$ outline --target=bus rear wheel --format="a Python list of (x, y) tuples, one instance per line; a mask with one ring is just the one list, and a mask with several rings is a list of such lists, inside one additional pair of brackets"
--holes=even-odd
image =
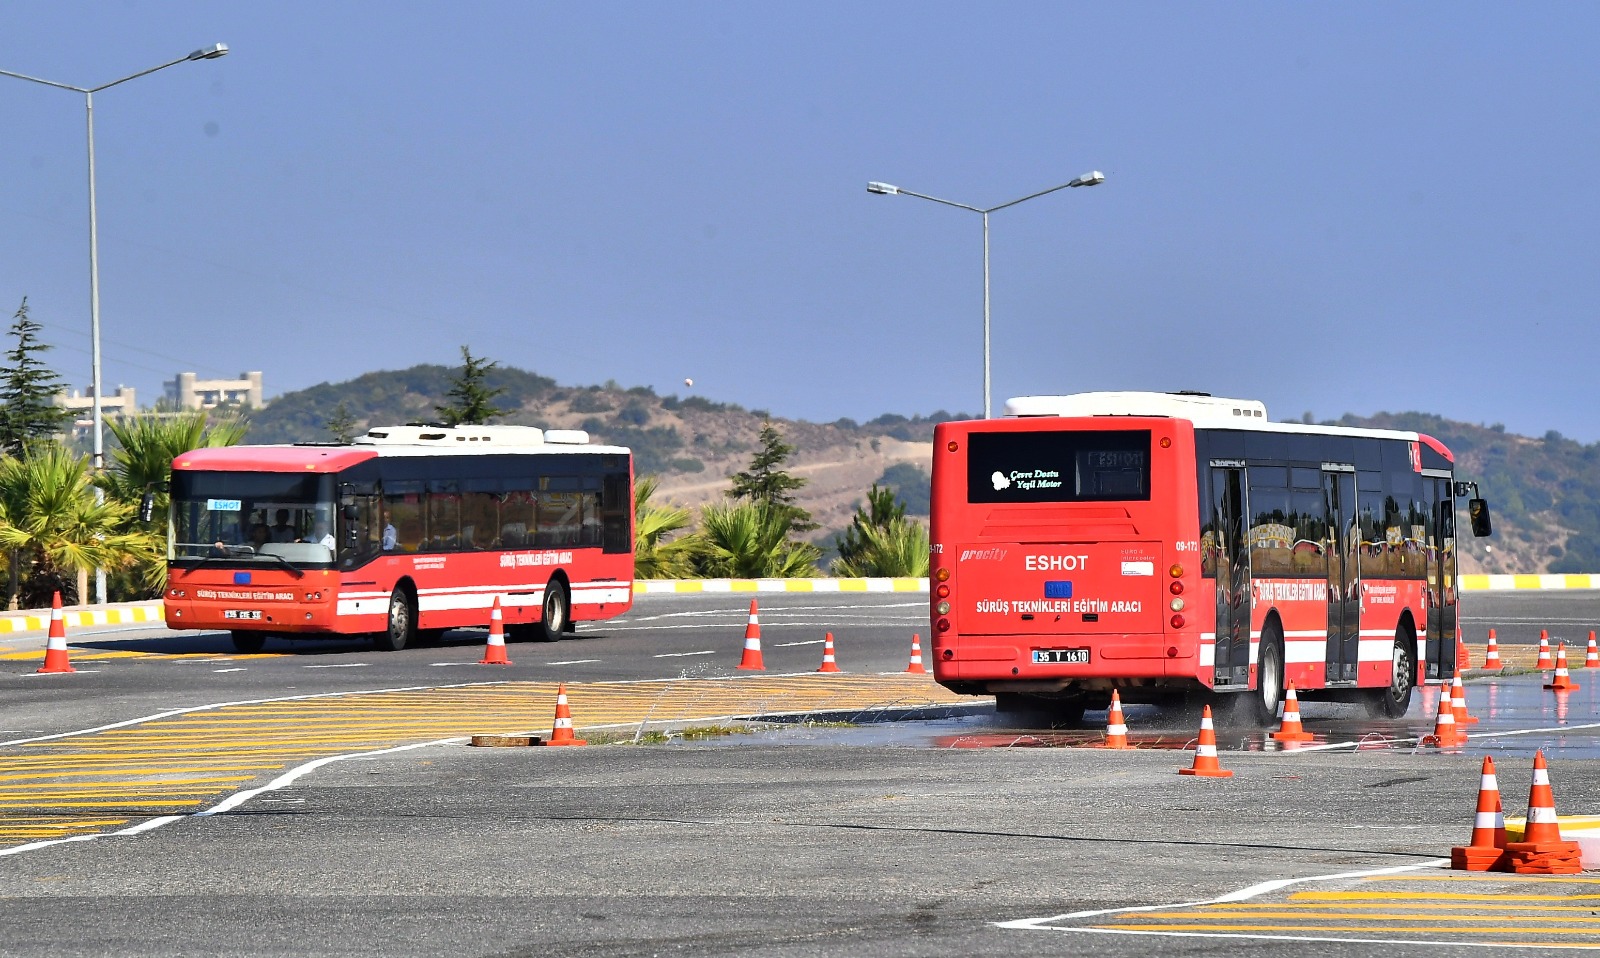
[(1392, 663), (1389, 687), (1365, 690), (1363, 704), (1369, 717), (1395, 719), (1403, 717), (1409, 709), (1413, 692), (1415, 671), (1413, 660), (1414, 641), (1408, 641), (1404, 635), (1396, 638), (1392, 654)]
[(375, 645), (380, 651), (399, 651), (414, 643), (416, 636), (416, 622), (415, 609), (408, 591), (403, 588), (396, 588), (392, 594), (389, 605), (387, 629), (376, 636)]
[(233, 647), (238, 653), (249, 654), (258, 653), (263, 649), (267, 636), (263, 633), (238, 630), (234, 630), (231, 634)]
[(559, 640), (563, 631), (567, 631), (570, 614), (570, 597), (564, 582), (556, 578), (547, 584), (542, 605), (542, 618), (534, 635), (539, 641), (554, 642)]

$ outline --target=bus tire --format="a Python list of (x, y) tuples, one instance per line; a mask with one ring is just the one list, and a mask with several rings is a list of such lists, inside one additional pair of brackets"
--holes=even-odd
[(416, 641), (416, 610), (414, 601), (409, 591), (403, 587), (397, 587), (390, 596), (387, 630), (376, 635), (375, 645), (379, 651), (401, 651)]
[(542, 606), (542, 617), (534, 636), (540, 641), (554, 642), (559, 640), (563, 631), (567, 631), (570, 617), (570, 597), (565, 581), (559, 578), (553, 578), (546, 586)]
[(259, 653), (263, 648), (267, 637), (264, 633), (239, 630), (233, 630), (231, 635), (233, 647), (238, 653), (249, 654)]
[(1257, 674), (1257, 687), (1246, 696), (1240, 697), (1248, 700), (1248, 719), (1254, 726), (1267, 727), (1277, 721), (1279, 709), (1284, 699), (1285, 677), (1284, 643), (1280, 626), (1273, 620), (1264, 631), (1258, 649)]
[(1403, 634), (1396, 637), (1392, 653), (1392, 664), (1389, 687), (1364, 690), (1363, 704), (1368, 717), (1397, 719), (1403, 717), (1409, 709), (1415, 682), (1415, 665), (1413, 661), (1415, 642)]

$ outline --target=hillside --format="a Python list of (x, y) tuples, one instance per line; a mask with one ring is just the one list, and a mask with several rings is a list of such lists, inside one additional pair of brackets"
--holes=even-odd
[[(693, 508), (722, 499), (731, 474), (746, 467), (757, 448), (759, 430), (769, 413), (697, 397), (661, 396), (648, 387), (623, 388), (612, 382), (602, 386), (560, 387), (553, 380), (518, 369), (497, 367), (488, 374), (488, 385), (508, 391), (494, 402), (511, 411), (496, 422), (554, 428), (586, 429), (596, 441), (627, 445), (635, 451), (636, 472), (661, 476), (659, 500)], [(828, 541), (848, 524), (856, 505), (875, 481), (895, 486), (915, 515), (928, 513), (927, 473), (933, 423), (964, 414), (937, 413), (930, 417), (910, 418), (889, 414), (862, 425), (847, 419), (825, 424), (770, 418), (797, 450), (789, 471), (808, 480), (798, 499), (822, 527), (817, 536)], [(370, 425), (432, 420), (457, 368), (423, 364), (405, 370), (370, 373), (344, 383), (320, 385), (276, 398), (267, 408), (252, 413), (248, 442), (264, 443), (330, 440), (326, 423), (341, 402), (350, 413), (357, 433)]]
[[(1337, 419), (1339, 425), (1416, 430), (1437, 437), (1457, 454), (1459, 478), (1478, 481), (1494, 512), (1496, 534), (1488, 544), (1463, 536), (1460, 548), (1463, 572), (1600, 572), (1600, 443), (1584, 445), (1551, 432), (1538, 439), (1506, 433), (1502, 426), (1467, 424), (1424, 413), (1404, 412)], [(489, 373), (489, 385), (508, 390), (496, 403), (511, 411), (498, 422), (588, 430), (595, 439), (634, 448), (638, 473), (661, 476), (660, 499), (692, 508), (721, 499), (731, 474), (747, 466), (768, 411), (715, 402), (696, 396), (659, 395), (647, 387), (596, 386), (570, 387), (521, 369), (498, 367)], [(864, 424), (845, 419), (826, 424), (771, 418), (797, 450), (790, 471), (809, 480), (798, 498), (822, 526), (817, 538), (827, 542), (844, 527), (873, 481), (892, 486), (907, 500), (912, 514), (927, 515), (927, 475), (933, 423), (966, 415), (939, 413), (926, 417), (881, 416)], [(422, 365), (403, 370), (374, 372), (343, 383), (321, 385), (281, 396), (253, 415), (248, 442), (287, 442), (331, 439), (326, 422), (342, 402), (356, 427), (432, 419), (457, 367)]]

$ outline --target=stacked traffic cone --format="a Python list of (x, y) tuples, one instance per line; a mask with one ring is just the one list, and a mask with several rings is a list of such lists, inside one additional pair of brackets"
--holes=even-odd
[(1463, 640), (1459, 624), (1456, 630), (1456, 674), (1471, 668), (1470, 653)]
[(751, 600), (742, 658), (736, 668), (742, 670), (764, 670), (760, 639), (760, 630), (756, 600)]
[(837, 664), (835, 656), (834, 640), (831, 631), (825, 634), (822, 663), (817, 672), (842, 672)]
[(1553, 665), (1550, 653), (1547, 630), (1540, 631), (1538, 658), (1534, 667), (1540, 671), (1552, 669)]
[(507, 655), (504, 635), (502, 610), (499, 596), (495, 595), (492, 606), (490, 626), (485, 654), (479, 664), (495, 664), (512, 665)]
[(1464, 736), (1466, 725), (1476, 724), (1479, 720), (1468, 712), (1467, 702), (1462, 681), (1458, 674), (1452, 680), (1450, 693), (1454, 720), (1459, 732)]
[(53, 596), (51, 616), (48, 635), (46, 655), (43, 666), (36, 673), (69, 673), (77, 671), (70, 665), (66, 643), (60, 594), (58, 590)]
[(1287, 685), (1282, 722), (1279, 730), (1270, 734), (1272, 739), (1282, 742), (1304, 742), (1313, 740), (1314, 736), (1304, 730), (1299, 713), (1297, 693), (1292, 682)]
[(558, 686), (554, 721), (550, 738), (544, 744), (552, 746), (582, 746), (587, 744), (586, 740), (578, 739), (574, 736), (572, 720), (564, 683)]
[(1600, 667), (1600, 647), (1597, 647), (1595, 630), (1590, 630), (1588, 637), (1588, 641), (1585, 660), (1583, 667), (1587, 669)]
[(1554, 674), (1551, 682), (1544, 685), (1545, 689), (1560, 691), (1574, 691), (1580, 688), (1578, 684), (1571, 681), (1568, 669), (1564, 641), (1558, 644)]
[(1582, 871), (1580, 846), (1576, 841), (1562, 841), (1546, 762), (1541, 749), (1536, 753), (1523, 841), (1506, 843), (1506, 862), (1508, 870), (1521, 874), (1574, 874)]
[(1127, 735), (1127, 728), (1121, 706), (1119, 692), (1114, 689), (1108, 714), (1106, 735), (1104, 747), (1110, 749), (1126, 749), (1131, 748)]
[(1486, 652), (1483, 668), (1487, 670), (1498, 671), (1504, 667), (1500, 658), (1495, 629), (1489, 629)]
[(921, 674), (927, 674), (923, 661), (919, 634), (914, 633), (912, 643), (909, 664), (904, 673)]
[(1209, 777), (1231, 777), (1234, 771), (1221, 768), (1218, 758), (1211, 707), (1207, 704), (1203, 710), (1202, 718), (1193, 766), (1179, 770), (1179, 774)]
[(1441, 687), (1440, 697), (1435, 729), (1432, 735), (1423, 737), (1419, 744), (1435, 746), (1441, 748), (1452, 748), (1464, 744), (1465, 737), (1456, 724), (1453, 704), (1449, 692)]
[(1457, 870), (1480, 871), (1504, 871), (1510, 868), (1505, 860), (1507, 839), (1502, 805), (1492, 757), (1484, 756), (1474, 826), (1468, 846), (1451, 848), (1451, 867)]

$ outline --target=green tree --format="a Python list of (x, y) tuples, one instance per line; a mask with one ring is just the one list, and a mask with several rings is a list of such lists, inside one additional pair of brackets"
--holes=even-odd
[(37, 335), (42, 327), (29, 318), (28, 302), (25, 296), (14, 316), (15, 321), (8, 332), (16, 338), (16, 346), (6, 353), (7, 367), (0, 374), (0, 449), (13, 456), (22, 456), (26, 444), (33, 440), (52, 436), (60, 430), (68, 415), (68, 411), (55, 405), (52, 399), (61, 390), (60, 377), (40, 360), (39, 356), (53, 347), (38, 341)]
[(27, 458), (0, 458), (0, 548), (20, 557), (26, 571), (19, 597), (32, 608), (50, 604), (51, 592), (60, 591), (66, 601), (79, 602), (86, 591), (87, 571), (92, 568), (122, 569), (157, 550), (157, 539), (151, 532), (126, 532), (134, 506), (110, 497), (96, 503), (88, 458), (71, 452), (56, 442), (34, 443)]
[[(106, 420), (114, 441), (109, 457), (109, 469), (99, 480), (109, 498), (131, 507), (121, 531), (128, 533), (146, 533), (154, 536), (152, 549), (108, 579), (108, 590), (115, 596), (132, 599), (159, 595), (165, 587), (166, 567), (163, 543), (172, 463), (179, 456), (194, 449), (235, 445), (241, 442), (249, 426), (245, 418), (235, 414), (212, 419), (204, 411), (196, 410), (174, 415), (151, 414)], [(147, 491), (155, 493), (155, 522), (150, 529), (136, 519), (139, 504)]]
[(780, 510), (753, 503), (740, 503), (727, 505), (708, 505), (702, 509), (700, 534), (704, 537), (703, 550), (696, 560), (697, 571), (704, 577), (727, 578), (779, 578), (815, 576), (821, 553), (815, 545), (790, 541), (790, 515)]
[(355, 420), (344, 400), (340, 400), (333, 413), (326, 421), (325, 426), (335, 442), (344, 445), (348, 445), (354, 440), (356, 427)]
[(642, 579), (683, 578), (694, 576), (694, 560), (702, 549), (703, 540), (693, 532), (679, 535), (691, 525), (691, 512), (685, 508), (657, 505), (651, 502), (659, 483), (658, 477), (646, 476), (636, 480), (634, 494), (635, 522), (635, 577)]
[(486, 380), (487, 375), (498, 363), (473, 356), (464, 344), (461, 348), (463, 367), (460, 375), (451, 378), (451, 385), (447, 393), (450, 403), (436, 405), (435, 409), (447, 425), (480, 425), (505, 414), (506, 410), (493, 405), (493, 400), (507, 392), (505, 387), (488, 387)]
[(831, 564), (835, 575), (869, 577), (919, 577), (927, 574), (929, 562), (929, 540), (926, 527), (906, 518), (906, 504), (897, 498), (893, 489), (874, 483), (864, 505), (858, 505), (851, 524), (835, 542), (840, 557)]
[(747, 469), (732, 476), (732, 487), (727, 494), (731, 499), (744, 500), (773, 513), (787, 518), (788, 533), (795, 534), (814, 530), (819, 527), (812, 519), (810, 512), (794, 504), (794, 492), (805, 485), (808, 480), (794, 476), (783, 468), (797, 448), (785, 442), (782, 435), (770, 421), (764, 421), (759, 436), (760, 448), (753, 457)]

